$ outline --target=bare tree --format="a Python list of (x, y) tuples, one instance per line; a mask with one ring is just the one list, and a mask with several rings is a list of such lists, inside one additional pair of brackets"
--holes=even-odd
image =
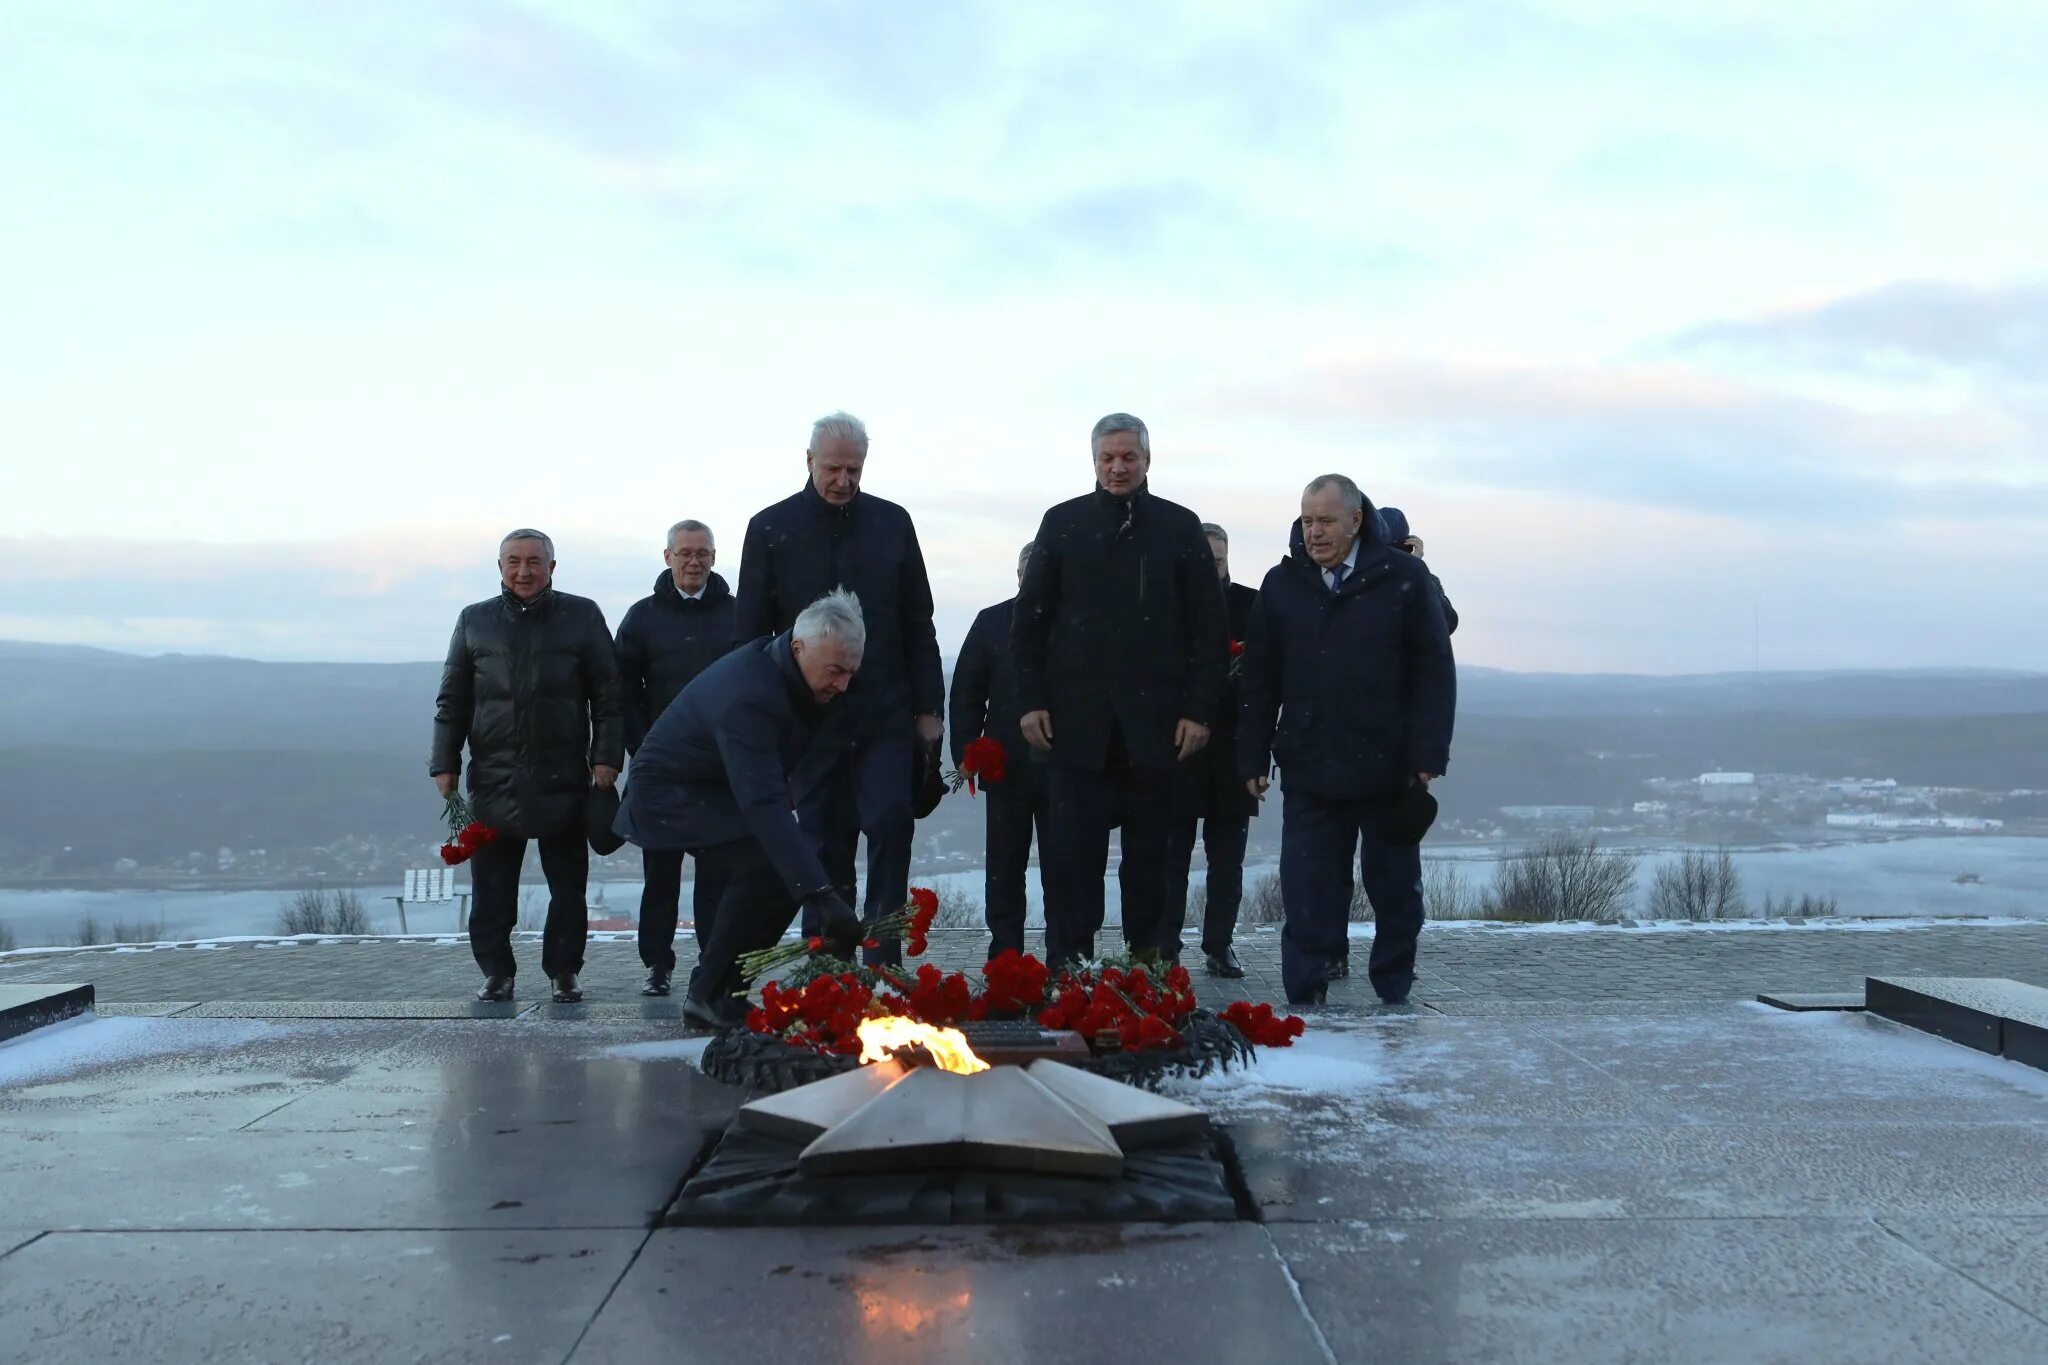
[(1277, 872), (1269, 872), (1248, 883), (1240, 910), (1240, 921), (1247, 925), (1278, 925), (1284, 923), (1284, 909), (1280, 879)]
[(1535, 846), (1503, 861), (1497, 868), (1494, 885), (1484, 898), (1487, 917), (1522, 922), (1610, 921), (1621, 917), (1634, 883), (1637, 859), (1627, 853), (1600, 850), (1595, 839), (1556, 834)]
[(89, 912), (80, 919), (73, 943), (77, 946), (95, 946), (105, 941), (103, 930), (95, 915)]
[(1712, 851), (1688, 849), (1674, 862), (1658, 867), (1650, 894), (1649, 915), (1654, 919), (1696, 921), (1738, 918), (1746, 911), (1738, 870), (1726, 849)]
[(369, 915), (359, 893), (352, 889), (341, 889), (333, 892), (330, 907), (330, 933), (342, 935), (368, 935), (371, 931)]
[(13, 926), (0, 922), (0, 953), (10, 952), (16, 949), (18, 942)]
[(1427, 859), (1423, 865), (1423, 898), (1426, 918), (1430, 920), (1467, 920), (1479, 918), (1483, 911), (1482, 898), (1468, 882), (1456, 861), (1448, 859)]
[(986, 922), (986, 908), (982, 897), (968, 889), (936, 889), (938, 908), (933, 920), (933, 926), (941, 928), (969, 928), (982, 927)]
[(1763, 917), (1768, 919), (1833, 917), (1839, 913), (1835, 896), (1822, 896), (1804, 892), (1796, 900), (1788, 894), (1783, 900), (1767, 894), (1761, 912)]

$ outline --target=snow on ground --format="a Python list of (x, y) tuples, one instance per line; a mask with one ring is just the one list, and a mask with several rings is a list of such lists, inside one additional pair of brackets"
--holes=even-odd
[(603, 1049), (603, 1056), (638, 1061), (667, 1060), (683, 1060), (695, 1065), (711, 1039), (707, 1037), (660, 1040), (617, 1045)]
[(185, 1020), (119, 1017), (103, 1018), (89, 1014), (39, 1029), (0, 1045), (0, 1087), (41, 1082), (95, 1068), (145, 1060), (159, 1056), (234, 1048), (279, 1033), (280, 1025), (250, 1020)]
[[(1637, 921), (1632, 925), (1578, 921), (1559, 923), (1530, 923), (1490, 920), (1430, 920), (1425, 927), (1428, 933), (1464, 932), (1560, 934), (1601, 933), (1715, 933), (1763, 931), (1789, 933), (1804, 932), (1866, 932), (1936, 928), (2040, 926), (2041, 920), (2014, 917), (1876, 918), (1831, 917), (1797, 923), (1781, 920), (1684, 921), (1680, 920)], [(1372, 923), (1350, 923), (1348, 933), (1351, 938), (1372, 938), (1374, 931)]]

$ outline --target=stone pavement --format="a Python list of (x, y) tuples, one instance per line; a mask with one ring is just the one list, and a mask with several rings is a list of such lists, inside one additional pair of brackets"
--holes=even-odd
[[(2048, 986), (2048, 924), (1964, 923), (1923, 927), (1862, 927), (1873, 922), (1847, 922), (1748, 929), (1529, 929), (1433, 924), (1424, 932), (1415, 1002), (1440, 1013), (1529, 1012), (1580, 1005), (1753, 999), (1760, 991), (1858, 992), (1866, 975), (2006, 976)], [(219, 1009), (231, 1002), (437, 1002), (466, 1016), (465, 1001), (479, 978), (464, 939), (436, 938), (234, 943), (213, 948), (97, 949), (0, 957), (0, 984), (90, 980), (108, 1005)], [(641, 969), (631, 934), (593, 936), (586, 967), (587, 1014), (638, 1006)], [(1239, 998), (1281, 1001), (1278, 930), (1260, 928), (1240, 935), (1239, 952), (1248, 974), (1241, 984), (1212, 980), (1190, 959), (1199, 993), (1208, 1004)], [(937, 930), (930, 957), (944, 967), (972, 970), (986, 952), (979, 930)], [(519, 935), (524, 1008), (546, 1001), (546, 986), (537, 969), (538, 935)], [(1372, 1001), (1361, 975), (1332, 989), (1332, 1000)], [(695, 957), (688, 935), (678, 939), (681, 976)], [(1360, 966), (1370, 939), (1353, 940)]]

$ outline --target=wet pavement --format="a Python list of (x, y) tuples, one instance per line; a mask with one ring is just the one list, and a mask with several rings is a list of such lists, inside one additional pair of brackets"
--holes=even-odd
[[(744, 1096), (699, 1074), (677, 1020), (622, 999), (611, 1012), (528, 1007), (516, 1018), (100, 1016), (0, 1046), (0, 1355), (26, 1360), (639, 1361), (787, 1359), (910, 1362), (1166, 1359), (1237, 1361), (2042, 1361), (2048, 1351), (2048, 1074), (1859, 1013), (1789, 1013), (1730, 998), (1576, 1002), (1494, 995), (1469, 1012), (1384, 1015), (1356, 1003), (1356, 987), (1292, 1050), (1263, 1052), (1255, 1069), (1173, 1088), (1227, 1125), (1251, 1219), (1168, 1226), (754, 1229), (659, 1227), (660, 1214)], [(151, 987), (137, 964), (179, 961), (170, 951), (119, 958), (132, 992)], [(136, 1005), (237, 999), (160, 986)], [(461, 951), (385, 944), (359, 950), (401, 961)], [(271, 950), (309, 973), (331, 948)], [(385, 1000), (446, 1000), (404, 978)]]

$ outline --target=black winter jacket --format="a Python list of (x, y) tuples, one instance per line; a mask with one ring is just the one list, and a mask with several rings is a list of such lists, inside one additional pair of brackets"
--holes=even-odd
[(1446, 772), (1457, 701), (1454, 657), (1439, 597), (1421, 560), (1377, 542), (1369, 504), (1354, 571), (1334, 594), (1304, 549), (1299, 521), (1293, 527), (1290, 556), (1266, 574), (1253, 615), (1242, 674), (1243, 696), (1238, 744), (1240, 779), (1264, 775), (1277, 761), (1285, 788), (1338, 799), (1393, 797), (1420, 773)]
[(828, 779), (841, 748), (825, 743), (823, 721), (837, 703), (817, 704), (802, 679), (786, 634), (743, 644), (711, 665), (685, 688), (649, 729), (630, 774), (614, 832), (645, 849), (690, 851), (752, 837), (799, 902), (831, 889), (819, 856), (817, 836)]
[(1178, 762), (1172, 736), (1181, 717), (1214, 726), (1224, 688), (1229, 649), (1223, 599), (1210, 547), (1194, 512), (1152, 494), (1142, 485), (1130, 500), (1118, 500), (1102, 489), (1054, 506), (1044, 514), (1015, 604), (1012, 630), (1021, 713), (1047, 709), (1054, 729), (1049, 760), (1095, 770), (1105, 766), (1113, 730), (1120, 729), (1133, 766), (1168, 770)]
[(1018, 725), (1021, 716), (1011, 638), (1014, 598), (981, 610), (970, 628), (954, 668), (948, 703), (952, 760), (957, 769), (970, 742), (984, 734), (1000, 743), (1005, 751), (1005, 777), (1000, 786), (1002, 795), (1029, 797), (1042, 779), (1039, 752), (1026, 745)]
[[(1207, 746), (1182, 766), (1175, 793), (1176, 813), (1182, 819), (1236, 816), (1256, 817), (1261, 803), (1247, 791), (1238, 774), (1237, 734), (1242, 682), (1234, 678), (1228, 684)], [(1247, 637), (1259, 593), (1243, 584), (1231, 583), (1223, 587), (1230, 640), (1242, 643)]]
[(592, 600), (549, 589), (527, 604), (509, 593), (463, 608), (451, 639), (437, 701), (429, 773), (461, 773), (465, 742), (469, 750), (468, 793), (475, 818), (509, 836), (542, 837), (581, 832), (593, 765), (623, 767), (623, 733), (616, 663), (609, 631), (600, 608)]
[(809, 483), (798, 493), (757, 513), (749, 522), (743, 548), (734, 624), (736, 642), (789, 631), (802, 609), (840, 585), (859, 597), (866, 631), (864, 660), (846, 699), (881, 713), (903, 708), (907, 714), (943, 715), (944, 683), (927, 572), (910, 514), (901, 506), (863, 492), (843, 509), (826, 502)]
[(615, 641), (627, 753), (636, 753), (648, 730), (681, 690), (710, 664), (733, 647), (734, 601), (725, 579), (712, 572), (700, 598), (688, 599), (676, 588), (672, 574), (665, 570), (656, 581), (650, 595), (633, 604), (622, 619)]

